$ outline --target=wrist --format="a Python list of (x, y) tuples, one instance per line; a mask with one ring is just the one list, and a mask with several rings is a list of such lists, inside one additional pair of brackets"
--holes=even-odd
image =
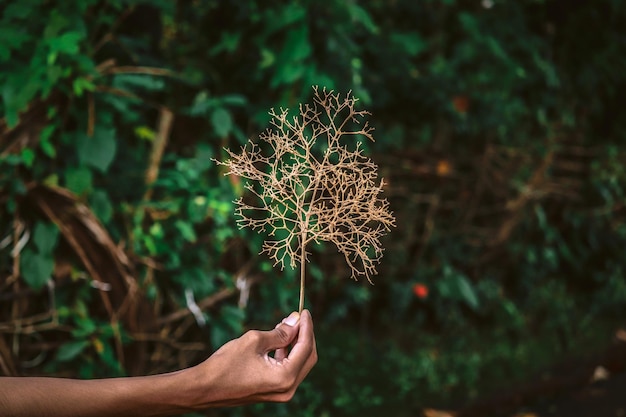
[(134, 387), (123, 390), (131, 394), (132, 398), (128, 400), (129, 403), (136, 402), (137, 410), (135, 415), (144, 415), (145, 409), (151, 410), (146, 415), (162, 416), (185, 413), (196, 411), (201, 409), (198, 402), (198, 386), (190, 368), (173, 372), (145, 377), (129, 378), (129, 381), (137, 383)]
[(178, 387), (177, 391), (182, 393), (180, 400), (182, 406), (189, 410), (198, 411), (207, 409), (216, 405), (215, 401), (212, 397), (212, 394), (215, 393), (215, 385), (212, 376), (206, 372), (206, 369), (201, 364), (177, 372), (178, 382)]

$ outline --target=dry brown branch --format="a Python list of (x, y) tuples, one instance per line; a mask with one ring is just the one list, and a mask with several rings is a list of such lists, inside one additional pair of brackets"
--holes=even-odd
[[(205, 309), (210, 307), (222, 300), (227, 298), (234, 294), (237, 291), (233, 288), (224, 288), (197, 303), (200, 309)], [(156, 321), (156, 325), (160, 326), (186, 317), (192, 314), (188, 308), (183, 308), (164, 317), (160, 318)]]
[[(53, 222), (58, 226), (64, 238), (80, 260), (91, 277), (97, 283), (111, 285), (111, 291), (99, 291), (103, 305), (107, 312), (113, 328), (117, 326), (118, 321), (122, 321), (131, 332), (140, 331), (150, 326), (155, 320), (150, 307), (140, 293), (138, 284), (133, 275), (133, 265), (123, 250), (116, 246), (108, 233), (91, 211), (71, 193), (61, 188), (53, 188), (35, 184), (29, 188), (27, 201), (40, 210)], [(142, 362), (139, 358), (145, 353), (139, 348), (128, 351), (135, 360), (129, 363), (133, 366), (141, 366)], [(121, 363), (123, 359), (123, 349), (120, 338), (115, 338), (118, 357)], [(140, 370), (130, 371), (138, 374)]]
[(111, 27), (111, 30), (104, 35), (97, 43), (95, 41), (94, 52), (99, 50), (102, 46), (111, 41), (115, 39), (115, 33), (119, 27), (128, 17), (131, 13), (135, 10), (136, 6), (132, 5), (125, 10), (116, 20)]
[(523, 213), (528, 204), (541, 198), (547, 194), (544, 189), (544, 185), (546, 181), (547, 172), (552, 162), (553, 153), (549, 152), (541, 162), (524, 188), (516, 198), (507, 202), (506, 207), (511, 214), (501, 225), (491, 245), (498, 245), (508, 240), (512, 232), (523, 217)]
[(96, 112), (95, 107), (95, 101), (93, 93), (89, 92), (86, 96), (87, 102), (87, 114), (88, 112), (87, 121), (87, 134), (90, 138), (94, 135), (95, 127)]
[(8, 376), (17, 376), (18, 374), (15, 365), (15, 360), (11, 351), (3, 336), (0, 336), (0, 369), (3, 375)]
[[(242, 198), (236, 201), (239, 227), (249, 226), (254, 230), (268, 233), (270, 238), (264, 242), (262, 253), (267, 253), (281, 269), (287, 264), (293, 268), (299, 265), (301, 270), (300, 302), (299, 311), (303, 309), (305, 270), (309, 243), (332, 242), (344, 256), (354, 279), (363, 276), (370, 280), (383, 253), (380, 238), (389, 231), (395, 221), (389, 210), (387, 200), (379, 198), (385, 182), (378, 179), (377, 166), (363, 154), (360, 138), (372, 139), (372, 129), (365, 119), (368, 113), (354, 109), (357, 99), (348, 94), (344, 99), (338, 94), (315, 88), (314, 105), (300, 105), (298, 116), (290, 116), (288, 110), (270, 111), (272, 127), (260, 135), (260, 143), (249, 141), (239, 154), (227, 150), (230, 159), (218, 163), (229, 168), (229, 173), (251, 180), (245, 187), (255, 198), (251, 203)], [(351, 139), (352, 143), (343, 144), (344, 139)]]
[(103, 70), (99, 73), (102, 75), (127, 74), (139, 74), (159, 76), (175, 76), (174, 72), (170, 70), (156, 67), (134, 66), (112, 66), (101, 69)]
[[(58, 320), (58, 314), (55, 304), (54, 285), (48, 284), (48, 303), (46, 311), (44, 312), (24, 317), (24, 312), (22, 307), (28, 304), (23, 302), (27, 299), (24, 297), (15, 297), (11, 306), (12, 310), (11, 320), (2, 322), (0, 320), (0, 333), (27, 334), (34, 333), (46, 329), (61, 327)], [(34, 293), (31, 289), (26, 289), (22, 290), (18, 288), (14, 287), (14, 291), (10, 295), (18, 294), (23, 295), (29, 295)]]
[(160, 109), (158, 130), (154, 139), (149, 161), (149, 165), (146, 171), (145, 178), (145, 184), (149, 187), (144, 196), (144, 201), (149, 200), (151, 196), (152, 185), (158, 176), (159, 168), (163, 153), (168, 142), (174, 118), (173, 112), (164, 106)]
[(60, 109), (65, 106), (66, 100), (59, 92), (54, 91), (45, 99), (36, 99), (30, 102), (28, 106), (20, 112), (19, 121), (16, 126), (10, 128), (7, 124), (6, 118), (0, 118), (0, 157), (4, 157), (10, 154), (14, 154), (19, 153), (22, 149), (30, 147), (35, 147), (39, 140), (40, 132), (48, 124), (48, 111), (51, 105)]
[(92, 213), (70, 193), (60, 188), (49, 188), (41, 186), (35, 186), (30, 191), (29, 196), (35, 204), (45, 215), (59, 227), (60, 231), (82, 261), (92, 278), (96, 281), (111, 284), (113, 289), (111, 294), (119, 299), (112, 301), (108, 292), (100, 292), (105, 306), (111, 317), (120, 314), (117, 310), (123, 305), (126, 297), (134, 297), (137, 290), (137, 284), (126, 269), (130, 264), (125, 254), (116, 247), (106, 231)]
[(116, 60), (111, 58), (101, 62), (101, 63), (96, 66), (96, 73), (103, 74), (107, 72), (108, 70), (116, 65)]
[(193, 343), (178, 342), (178, 340), (170, 338), (165, 335), (146, 333), (134, 333), (131, 335), (134, 340), (155, 342), (169, 346), (176, 350), (199, 351), (206, 351), (206, 344), (197, 342)]

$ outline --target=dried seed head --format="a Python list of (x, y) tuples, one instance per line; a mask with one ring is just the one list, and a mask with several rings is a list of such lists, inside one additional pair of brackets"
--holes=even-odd
[(269, 234), (261, 252), (267, 253), (281, 269), (287, 264), (294, 268), (307, 260), (306, 246), (312, 242), (332, 242), (344, 257), (354, 279), (363, 276), (369, 280), (376, 274), (376, 266), (384, 252), (379, 238), (389, 232), (395, 221), (386, 199), (380, 198), (385, 183), (378, 179), (377, 166), (362, 153), (361, 138), (373, 140), (372, 131), (366, 120), (367, 112), (354, 109), (357, 99), (349, 94), (343, 97), (330, 91), (315, 89), (313, 104), (300, 105), (298, 115), (291, 117), (288, 110), (270, 111), (272, 127), (259, 136), (260, 143), (249, 141), (239, 154), (226, 149), (229, 159), (218, 163), (227, 167), (229, 172), (250, 181), (246, 187), (252, 198), (236, 200), (239, 225)]

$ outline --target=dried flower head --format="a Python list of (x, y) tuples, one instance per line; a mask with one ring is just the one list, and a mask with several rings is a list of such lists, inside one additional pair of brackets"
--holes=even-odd
[(305, 267), (308, 243), (332, 242), (344, 256), (353, 278), (366, 277), (370, 282), (383, 253), (380, 238), (388, 232), (395, 222), (386, 199), (379, 198), (385, 182), (378, 179), (377, 166), (363, 154), (360, 138), (373, 140), (371, 128), (365, 119), (369, 112), (355, 110), (357, 99), (349, 94), (342, 98), (339, 94), (315, 88), (314, 105), (300, 104), (299, 115), (291, 117), (288, 110), (270, 111), (272, 127), (259, 136), (260, 143), (249, 141), (238, 154), (227, 149), (229, 160), (216, 162), (229, 168), (228, 173), (250, 180), (245, 187), (254, 197), (236, 200), (239, 227), (247, 226), (269, 235), (264, 243), (262, 253), (267, 253), (282, 269), (287, 263), (293, 268), (300, 264), (301, 271), (300, 312), (303, 308)]

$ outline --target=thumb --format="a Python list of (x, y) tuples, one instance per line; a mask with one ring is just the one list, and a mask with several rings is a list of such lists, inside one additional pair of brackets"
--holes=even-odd
[(299, 321), (300, 317), (298, 312), (293, 312), (272, 330), (268, 332), (265, 344), (265, 348), (269, 351), (270, 350), (282, 348), (289, 346), (295, 339), (299, 331)]

